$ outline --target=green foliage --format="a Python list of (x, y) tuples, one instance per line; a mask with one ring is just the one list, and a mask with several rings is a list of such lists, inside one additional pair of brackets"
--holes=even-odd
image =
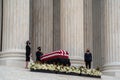
[(81, 74), (95, 76), (101, 76), (101, 73), (99, 67), (98, 67), (95, 69), (88, 69), (82, 66), (78, 67), (78, 68), (74, 66), (65, 66), (57, 64), (58, 65), (53, 64), (39, 63), (31, 63), (30, 65), (30, 69), (35, 70), (44, 70), (55, 71), (56, 72), (57, 71), (58, 72), (71, 73)]

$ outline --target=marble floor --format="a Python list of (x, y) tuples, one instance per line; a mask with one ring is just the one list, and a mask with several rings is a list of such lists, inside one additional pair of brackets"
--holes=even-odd
[(38, 72), (31, 72), (29, 71), (31, 70), (22, 68), (16, 67), (2, 66), (0, 66), (0, 80), (120, 80), (120, 78), (110, 77), (102, 75), (102, 78), (101, 79), (97, 78), (84, 77), (80, 76), (65, 75), (59, 74), (46, 73)]

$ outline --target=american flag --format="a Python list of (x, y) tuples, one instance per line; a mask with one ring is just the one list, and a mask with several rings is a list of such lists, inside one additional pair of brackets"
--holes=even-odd
[(63, 50), (56, 50), (58, 51), (54, 51), (50, 53), (47, 53), (41, 56), (41, 61), (47, 61), (52, 59), (61, 58), (68, 59), (69, 57), (69, 53), (67, 51)]

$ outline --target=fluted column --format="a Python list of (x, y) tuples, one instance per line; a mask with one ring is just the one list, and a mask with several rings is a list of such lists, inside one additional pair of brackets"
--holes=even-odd
[(93, 30), (92, 26), (93, 28), (92, 23), (92, 0), (84, 0), (84, 46), (85, 44), (84, 49), (86, 50), (84, 50), (85, 52), (88, 47), (92, 53), (93, 51), (93, 32), (92, 28)]
[(53, 50), (59, 50), (60, 48), (60, 0), (53, 0), (53, 46), (54, 44)]
[(0, 0), (0, 52), (2, 49), (2, 42), (1, 44), (2, 40), (2, 37), (1, 39), (2, 36), (1, 37), (2, 34), (2, 17), (3, 19), (2, 15), (2, 12), (3, 8), (2, 10), (3, 4), (2, 2), (4, 1)]
[(35, 53), (37, 49), (38, 46), (41, 46), (43, 53), (47, 53), (52, 51), (53, 49), (53, 0), (33, 0), (32, 3), (32, 18), (33, 22), (32, 20), (33, 24), (32, 22), (33, 26), (32, 26), (33, 28), (32, 30), (33, 32), (32, 42), (33, 46), (33, 53)]
[(104, 17), (102, 16), (103, 14), (103, 10), (102, 12), (103, 6), (104, 2), (103, 4), (101, 0), (92, 0), (93, 4), (92, 2), (92, 12), (93, 16), (92, 16), (93, 30), (93, 67), (96, 68), (98, 66), (101, 68), (103, 64), (102, 62), (103, 62), (102, 52), (103, 54), (102, 50), (103, 52), (102, 47), (103, 49), (102, 44), (104, 43), (102, 39), (102, 36), (101, 36), (103, 33), (101, 30), (103, 27), (102, 23), (103, 24), (102, 22), (104, 21), (100, 19)]
[(84, 10), (83, 8), (84, 12), (84, 20), (83, 18), (84, 22), (84, 51), (85, 53), (86, 49), (90, 49), (90, 50), (93, 55), (93, 31), (92, 18), (92, 0), (84, 0)]
[[(120, 50), (120, 15), (119, 17), (120, 13), (119, 15), (120, 11), (120, 0), (104, 0), (104, 19), (103, 17), (104, 21), (104, 31), (105, 35), (104, 33), (105, 43), (104, 42), (105, 49), (104, 54), (105, 58), (104, 65), (104, 71), (113, 72), (119, 71), (120, 74), (120, 52), (119, 54)], [(112, 75), (116, 75), (118, 74), (114, 74)], [(109, 72), (108, 74), (110, 74)]]
[[(2, 45), (2, 49), (3, 55), (1, 55), (2, 58), (5, 59), (3, 58), (15, 59), (14, 62), (14, 64), (17, 59), (19, 60), (23, 60), (26, 58), (22, 56), (26, 55), (25, 54), (25, 43), (27, 39), (28, 41), (29, 37), (29, 0), (3, 0), (3, 32)], [(9, 59), (8, 61), (10, 61)], [(7, 65), (7, 62), (6, 63)]]
[(61, 14), (60, 13), (61, 17), (61, 49), (67, 50), (70, 54), (69, 53), (71, 61), (71, 62), (76, 65), (81, 64), (83, 64), (83, 60), (84, 48), (84, 38), (83, 34), (84, 36), (83, 25), (83, 0), (61, 0), (61, 12), (60, 10)]

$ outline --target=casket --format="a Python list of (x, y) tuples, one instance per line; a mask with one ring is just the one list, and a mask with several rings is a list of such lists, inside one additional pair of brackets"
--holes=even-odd
[(42, 62), (51, 63), (56, 63), (57, 65), (57, 63), (65, 65), (68, 65), (66, 64), (70, 65), (69, 56), (68, 52), (64, 50), (56, 50), (58, 51), (54, 51), (50, 53), (47, 53), (41, 56), (41, 60)]
[(64, 50), (57, 50), (59, 51), (54, 51), (50, 53), (47, 53), (41, 56), (41, 61), (47, 61), (52, 59), (59, 58), (68, 59), (68, 52)]

